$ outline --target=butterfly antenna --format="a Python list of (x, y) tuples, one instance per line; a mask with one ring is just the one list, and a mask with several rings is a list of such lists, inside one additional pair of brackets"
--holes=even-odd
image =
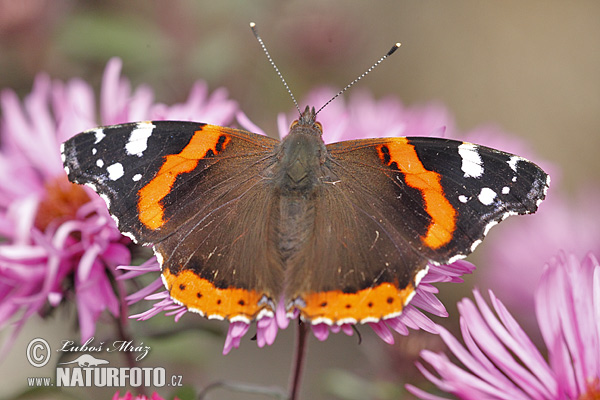
[(251, 21), (250, 27), (254, 35), (262, 48), (268, 59), (268, 60), (275, 70), (280, 79), (291, 97), (300, 115), (302, 114), (296, 99), (295, 98), (286, 81), (283, 77), (281, 73), (270, 55), (262, 39), (259, 35), (255, 23)]
[(346, 91), (364, 77), (368, 74), (380, 64), (387, 58), (395, 52), (401, 45), (400, 43), (396, 43), (388, 52), (363, 73), (351, 82), (328, 101), (314, 114), (316, 115), (329, 104)]

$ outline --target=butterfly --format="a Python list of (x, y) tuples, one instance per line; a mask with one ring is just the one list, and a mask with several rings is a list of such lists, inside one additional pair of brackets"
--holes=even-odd
[(65, 142), (61, 149), (65, 170), (71, 182), (91, 186), (105, 201), (120, 230), (138, 243), (152, 245), (162, 270), (162, 278), (173, 300), (206, 317), (247, 322), (272, 315), (281, 303), (289, 314), (298, 310), (303, 321), (336, 325), (375, 322), (398, 316), (412, 297), (429, 264), (447, 264), (470, 254), (493, 226), (510, 215), (534, 213), (545, 196), (551, 179), (539, 166), (521, 157), (467, 142), (431, 137), (406, 137), (352, 140), (325, 145), (314, 108), (306, 107), (282, 141), (247, 131), (201, 123), (177, 121), (148, 121), (95, 128), (81, 133)]

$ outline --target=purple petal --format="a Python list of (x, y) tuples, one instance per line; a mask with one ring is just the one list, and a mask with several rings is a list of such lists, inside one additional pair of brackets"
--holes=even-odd
[(394, 343), (394, 339), (392, 334), (388, 328), (383, 321), (378, 321), (380, 322), (372, 323), (367, 323), (383, 341), (391, 345), (395, 344)]
[(281, 296), (280, 300), (277, 305), (275, 312), (275, 316), (277, 324), (277, 326), (281, 329), (286, 329), (289, 323), (289, 321), (285, 307), (285, 305), (284, 296)]
[(232, 348), (238, 348), (240, 344), (242, 338), (247, 332), (249, 328), (249, 325), (240, 321), (230, 323), (223, 350), (224, 355), (228, 354)]
[(276, 337), (278, 329), (276, 320), (272, 317), (266, 316), (257, 321), (257, 343), (258, 347), (262, 348), (266, 345), (272, 345)]
[(242, 127), (243, 128), (251, 132), (263, 135), (266, 135), (262, 129), (256, 125), (248, 118), (246, 114), (241, 111), (237, 111), (235, 115), (238, 122)]
[(342, 324), (341, 327), (342, 332), (348, 336), (352, 336), (354, 334), (353, 325), (347, 324)]
[(311, 325), (312, 330), (315, 337), (320, 341), (324, 341), (328, 338), (329, 334), (329, 326), (323, 323), (318, 323), (320, 324), (315, 324)]

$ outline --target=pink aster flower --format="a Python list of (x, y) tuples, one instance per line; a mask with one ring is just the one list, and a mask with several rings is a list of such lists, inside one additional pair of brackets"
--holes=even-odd
[[(493, 312), (478, 292), (474, 291), (476, 306), (469, 298), (459, 302), (460, 322), (464, 345), (443, 328), (439, 328), (440, 336), (462, 365), (460, 366), (449, 360), (447, 356), (427, 351), (421, 353), (422, 358), (434, 369), (437, 375), (418, 363), (419, 368), (425, 376), (441, 390), (462, 399), (594, 399), (600, 398), (600, 263), (590, 252), (580, 263), (578, 256), (562, 252), (547, 265), (535, 294), (537, 320), (547, 349), (547, 361), (502, 303), (490, 292)], [(408, 384), (407, 390), (424, 399), (443, 399)]]
[[(353, 92), (346, 105), (344, 98), (338, 98), (319, 113), (318, 119), (323, 126), (323, 137), (326, 143), (357, 138), (429, 135), (440, 136), (444, 134), (446, 125), (452, 122), (442, 106), (406, 107), (395, 97), (388, 97), (381, 100), (375, 100), (365, 92)], [(390, 344), (394, 343), (393, 331), (406, 336), (409, 332), (408, 328), (437, 332), (436, 326), (424, 312), (443, 317), (448, 315), (445, 308), (435, 295), (439, 291), (431, 284), (439, 282), (462, 282), (461, 276), (470, 273), (474, 270), (474, 266), (466, 261), (458, 261), (450, 265), (429, 266), (429, 271), (416, 290), (416, 294), (400, 316), (368, 324), (381, 339)], [(158, 278), (153, 284), (129, 296), (128, 300), (133, 303), (143, 299), (155, 301), (151, 309), (131, 317), (144, 320), (163, 312), (178, 319), (187, 312), (186, 307), (173, 302)], [(285, 329), (289, 323), (284, 304), (280, 300), (275, 315), (263, 317), (256, 322), (256, 332), (258, 347), (273, 344), (279, 329)], [(242, 338), (249, 330), (250, 326), (244, 322), (230, 323), (223, 351), (225, 355), (233, 348), (239, 347)], [(325, 340), (331, 332), (353, 335), (352, 325), (330, 326), (322, 323), (311, 325), (314, 336), (320, 340)], [(318, 106), (323, 104), (336, 93), (327, 87), (313, 91), (303, 103)], [(291, 122), (298, 117), (297, 112), (293, 112), (288, 115), (282, 114), (278, 117), (279, 134), (282, 138), (287, 134)], [(135, 277), (150, 270), (159, 271), (158, 263), (149, 263), (141, 267), (126, 267), (130, 270), (123, 278)], [(246, 130), (264, 134), (260, 128), (251, 123), (242, 113), (238, 113), (237, 120)], [(299, 317), (297, 312), (291, 319)]]
[(94, 334), (96, 322), (105, 309), (117, 317), (120, 311), (120, 303), (111, 283), (117, 265), (130, 263), (129, 240), (121, 236), (107, 212), (104, 202), (91, 190), (68, 182), (62, 167), (60, 144), (74, 134), (98, 125), (145, 119), (199, 119), (221, 124), (229, 123), (237, 107), (221, 89), (209, 96), (206, 84), (198, 83), (192, 88), (187, 102), (169, 107), (154, 103), (152, 93), (146, 86), (131, 91), (129, 82), (120, 76), (121, 60), (113, 59), (107, 65), (101, 89), (100, 120), (96, 120), (96, 108), (93, 89), (82, 80), (74, 79), (68, 82), (54, 82), (41, 73), (36, 79), (32, 91), (21, 103), (14, 92), (5, 89), (0, 95), (2, 118), (0, 128), (0, 277), (0, 330), (10, 325), (15, 329), (11, 339), (34, 313), (44, 315), (65, 300), (76, 301), (82, 342)]

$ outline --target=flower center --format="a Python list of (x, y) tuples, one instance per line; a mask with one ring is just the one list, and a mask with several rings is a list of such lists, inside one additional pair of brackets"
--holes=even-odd
[(588, 380), (587, 384), (587, 388), (586, 392), (579, 396), (578, 400), (600, 400), (600, 378), (596, 377)]
[(74, 184), (68, 181), (66, 175), (62, 175), (45, 183), (46, 192), (44, 198), (40, 203), (37, 212), (35, 222), (35, 226), (43, 232), (50, 225), (59, 224), (67, 220), (75, 218), (78, 209), (84, 204), (89, 202), (90, 198), (82, 186)]

